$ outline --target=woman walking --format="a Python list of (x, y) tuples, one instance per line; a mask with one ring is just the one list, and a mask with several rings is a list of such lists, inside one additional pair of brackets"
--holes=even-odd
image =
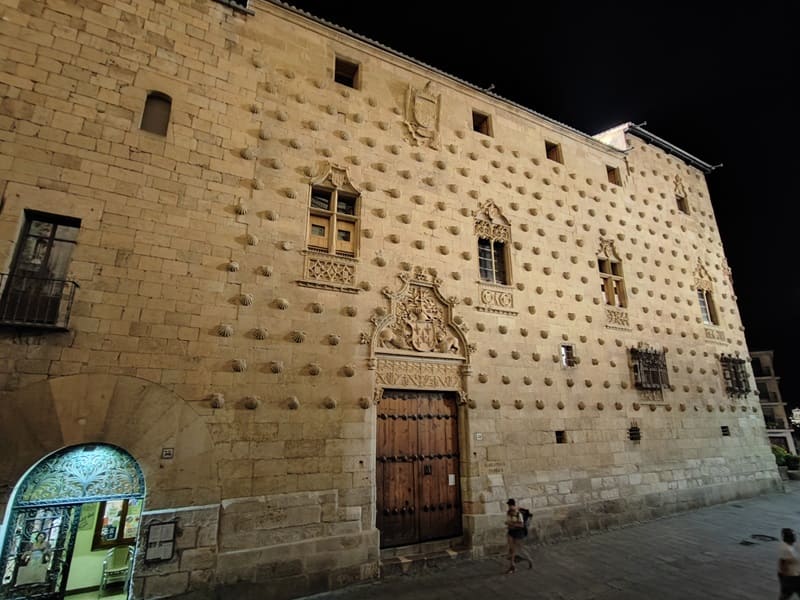
[(506, 519), (507, 535), (510, 565), (507, 574), (514, 573), (516, 557), (519, 556), (527, 561), (529, 565), (529, 569), (532, 568), (532, 560), (523, 546), (522, 541), (527, 535), (524, 519), (516, 504), (515, 500), (512, 498), (507, 501), (508, 509)]

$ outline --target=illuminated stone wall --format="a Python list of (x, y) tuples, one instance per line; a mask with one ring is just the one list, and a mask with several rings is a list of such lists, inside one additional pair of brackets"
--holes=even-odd
[[(103, 440), (121, 445), (140, 461), (148, 484), (146, 509), (184, 521), (176, 559), (155, 567), (137, 559), (135, 595), (147, 598), (220, 589), (285, 597), (333, 588), (377, 574), (379, 539), (375, 524), (375, 402), (392, 386), (451, 391), (460, 398), (460, 480), (466, 539), (476, 556), (501, 546), (504, 502), (511, 495), (535, 511), (535, 538), (552, 539), (773, 489), (779, 484), (756, 394), (728, 396), (717, 356), (748, 352), (703, 172), (632, 135), (628, 153), (266, 1), (254, 1), (248, 16), (211, 1), (66, 3), (50, 0), (6, 8), (0, 30), (5, 55), (0, 82), (0, 265), (8, 272), (27, 208), (82, 219), (69, 277), (79, 283), (67, 333), (44, 333), (4, 327), (0, 347), (0, 504), (30, 465), (61, 446)], [(354, 258), (307, 250), (311, 183), (360, 194)], [(642, 345), (666, 350), (670, 387), (650, 392), (636, 390), (628, 349)], [(404, 285), (430, 291), (442, 319), (393, 329), (397, 307), (410, 307)], [(506, 245), (508, 284), (496, 285), (480, 281), (478, 235)], [(600, 290), (599, 257), (621, 263), (628, 306), (608, 308)], [(139, 129), (147, 94), (155, 90), (173, 98), (166, 137)], [(359, 65), (356, 89), (333, 82), (336, 56)], [(713, 294), (719, 325), (702, 323), (696, 286)], [(572, 344), (577, 364), (563, 367), (560, 345)], [(473, 111), (487, 118), (483, 134), (474, 130)], [(560, 162), (546, 157), (548, 144), (559, 146)], [(640, 427), (641, 442), (628, 439), (631, 426)], [(676, 194), (687, 200), (688, 215), (676, 205)]]

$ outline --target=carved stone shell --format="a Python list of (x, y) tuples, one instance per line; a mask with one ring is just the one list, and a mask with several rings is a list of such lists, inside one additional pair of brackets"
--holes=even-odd
[(323, 312), (324, 308), (322, 304), (316, 302), (311, 304), (311, 310), (313, 313), (320, 314)]
[(337, 404), (336, 400), (331, 397), (326, 397), (323, 402), (324, 406), (328, 409), (332, 409), (336, 408)]
[(277, 298), (275, 301), (275, 305), (278, 309), (283, 310), (284, 310), (288, 309), (289, 305), (289, 303), (287, 299), (283, 298)]
[(333, 346), (339, 345), (341, 341), (341, 336), (337, 334), (329, 334), (328, 339), (328, 343)]
[(244, 406), (249, 410), (254, 410), (259, 407), (260, 403), (260, 399), (256, 396), (248, 396), (244, 398)]
[(240, 303), (244, 306), (248, 306), (252, 305), (254, 301), (254, 297), (253, 294), (247, 293), (240, 295)]
[(354, 376), (355, 372), (355, 367), (352, 365), (345, 365), (342, 370), (343, 374), (347, 377), (350, 377)]
[(363, 409), (369, 409), (371, 405), (370, 400), (366, 397), (360, 397), (358, 402), (359, 406)]
[(236, 261), (230, 260), (226, 267), (229, 272), (235, 272), (239, 271), (240, 267), (239, 263)]
[(345, 311), (344, 311), (346, 315), (352, 317), (356, 316), (358, 311), (356, 306), (351, 305), (347, 305), (349, 306), (345, 307)]
[(492, 407), (495, 409), (499, 409), (501, 405), (500, 400), (498, 399), (493, 399), (491, 403)]
[(290, 333), (290, 340), (296, 343), (301, 343), (305, 341), (306, 337), (305, 331), (295, 330)]
[(263, 340), (267, 338), (268, 337), (268, 333), (267, 329), (263, 328), (255, 328), (252, 333), (254, 338), (259, 340)]
[(273, 273), (273, 267), (270, 265), (264, 265), (260, 267), (261, 274), (266, 277), (271, 277)]
[(256, 156), (256, 151), (250, 147), (245, 147), (240, 152), (241, 157), (246, 160), (253, 160)]
[(287, 398), (287, 404), (289, 409), (293, 410), (297, 410), (300, 406), (299, 399), (295, 396), (291, 396)]
[(276, 374), (281, 373), (284, 369), (284, 365), (283, 361), (272, 361), (270, 364), (270, 368), (271, 372)]
[(536, 401), (536, 405), (537, 409), (541, 410), (544, 409), (545, 405), (544, 401), (540, 399)]
[(486, 383), (488, 380), (488, 375), (485, 373), (479, 373), (478, 378), (479, 382), (484, 383)]
[(259, 242), (259, 238), (253, 234), (247, 234), (246, 239), (248, 245), (251, 246), (256, 246)]
[(265, 218), (270, 221), (277, 221), (279, 217), (279, 215), (276, 211), (272, 210), (266, 210), (264, 213)]
[(223, 393), (212, 393), (209, 397), (210, 405), (211, 403), (212, 408), (219, 409), (223, 408), (225, 404), (225, 399)]
[(237, 215), (246, 215), (248, 211), (247, 207), (244, 203), (240, 202), (235, 206), (235, 211)]
[(315, 376), (319, 375), (321, 371), (321, 366), (317, 363), (310, 363), (308, 366), (308, 371), (309, 375), (314, 376)]
[(220, 324), (217, 328), (217, 332), (220, 337), (231, 337), (234, 332), (233, 326), (229, 324)]
[(236, 372), (244, 372), (247, 368), (247, 364), (245, 359), (234, 359), (232, 362), (232, 369)]

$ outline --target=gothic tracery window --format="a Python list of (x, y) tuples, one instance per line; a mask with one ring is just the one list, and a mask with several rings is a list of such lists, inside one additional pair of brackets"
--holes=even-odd
[(511, 283), (508, 255), (510, 240), (510, 224), (493, 201), (490, 200), (480, 206), (475, 215), (475, 233), (478, 238), (478, 262), (480, 278), (483, 282), (507, 285)]
[(612, 240), (601, 240), (601, 244), (597, 259), (597, 264), (601, 282), (601, 293), (606, 305), (621, 308), (627, 308), (627, 298), (624, 281), (622, 267), (622, 262), (616, 251)]
[(707, 325), (719, 325), (719, 319), (713, 295), (713, 285), (710, 276), (702, 264), (699, 263), (695, 272), (695, 285), (702, 322)]

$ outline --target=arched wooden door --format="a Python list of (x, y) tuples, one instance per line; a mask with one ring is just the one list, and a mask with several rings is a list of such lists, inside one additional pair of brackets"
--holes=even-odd
[(404, 391), (386, 390), (377, 410), (376, 480), (377, 484), (377, 526), (381, 533), (381, 547), (386, 548), (457, 536), (462, 534), (459, 465), (458, 429), (458, 411), (455, 395), (444, 392)]

